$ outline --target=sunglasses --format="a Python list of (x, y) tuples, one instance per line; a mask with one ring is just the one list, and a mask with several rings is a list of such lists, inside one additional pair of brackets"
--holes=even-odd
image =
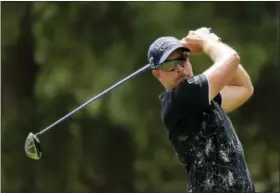
[(182, 52), (179, 58), (174, 59), (165, 61), (165, 62), (161, 64), (160, 69), (166, 72), (170, 72), (175, 70), (178, 64), (179, 65), (184, 68), (185, 62), (186, 61), (188, 57), (188, 53), (186, 52)]

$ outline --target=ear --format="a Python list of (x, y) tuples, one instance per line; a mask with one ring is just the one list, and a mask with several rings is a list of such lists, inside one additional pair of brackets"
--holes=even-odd
[(159, 70), (152, 70), (152, 73), (155, 78), (159, 79), (159, 75), (160, 77), (159, 72), (160, 74)]

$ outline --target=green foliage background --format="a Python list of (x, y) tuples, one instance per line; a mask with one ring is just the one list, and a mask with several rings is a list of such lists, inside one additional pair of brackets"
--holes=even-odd
[[(277, 3), (250, 2), (69, 2), (2, 2), (1, 7), (1, 55), (2, 87), (1, 112), (2, 165), (1, 176), (2, 192), (11, 193), (35, 192), (115, 193), (158, 193), (185, 192), (185, 173), (173, 151), (160, 120), (160, 105), (158, 96), (163, 90), (162, 86), (147, 72), (125, 84), (59, 125), (47, 134), (40, 138), (44, 154), (41, 161), (30, 160), (25, 156), (23, 148), (25, 140), (29, 132), (37, 132), (124, 77), (146, 64), (146, 55), (149, 44), (160, 36), (170, 35), (182, 38), (191, 30), (204, 26), (211, 27), (226, 42), (236, 48), (240, 55), (244, 67), (248, 70), (255, 87), (255, 94), (245, 106), (230, 114), (245, 150), (247, 160), (258, 192), (279, 192), (279, 131), (280, 86), (279, 43), (279, 15), (277, 15)], [(201, 72), (211, 65), (211, 61), (205, 56), (193, 56), (191, 60), (195, 73)]]

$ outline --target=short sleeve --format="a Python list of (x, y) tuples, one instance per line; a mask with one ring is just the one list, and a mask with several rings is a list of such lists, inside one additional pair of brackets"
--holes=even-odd
[(220, 93), (219, 92), (213, 100), (219, 104), (221, 107), (222, 101), (222, 97)]
[(208, 81), (205, 75), (203, 74), (199, 74), (201, 75), (194, 76), (193, 78), (185, 80), (184, 81), (180, 83), (180, 85), (173, 90), (173, 99), (175, 104), (194, 107), (201, 108), (208, 106), (209, 106), (209, 90)]

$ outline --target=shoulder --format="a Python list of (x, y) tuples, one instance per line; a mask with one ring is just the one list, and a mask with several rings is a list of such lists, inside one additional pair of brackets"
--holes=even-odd
[(186, 79), (186, 82), (184, 84), (196, 86), (202, 87), (204, 84), (208, 84), (208, 82), (207, 78), (204, 74), (200, 74), (198, 75), (193, 77), (189, 79)]
[(208, 81), (205, 75), (201, 74), (182, 81), (177, 87), (173, 89), (172, 94), (172, 98), (176, 103), (178, 105), (186, 107), (186, 106), (190, 107), (190, 106), (201, 109), (201, 108), (209, 105), (210, 104), (209, 97), (209, 90)]

